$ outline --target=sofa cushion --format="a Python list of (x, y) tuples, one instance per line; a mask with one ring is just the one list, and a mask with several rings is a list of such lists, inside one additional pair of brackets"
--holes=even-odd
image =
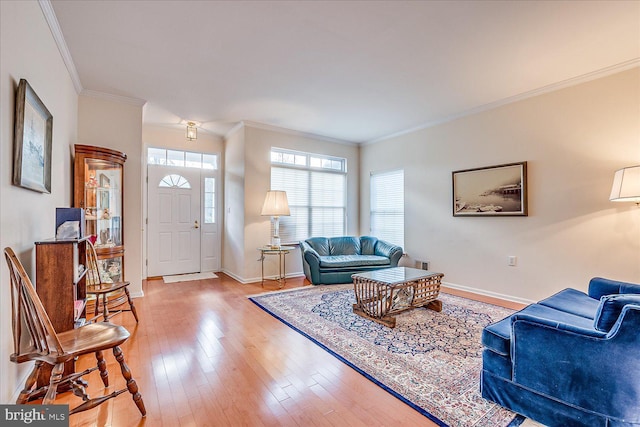
[(615, 295), (609, 295), (601, 297), (594, 322), (595, 329), (604, 332), (608, 332), (617, 321), (624, 306), (628, 304), (632, 304), (640, 306), (640, 294), (617, 294)]
[(378, 240), (376, 237), (368, 236), (361, 236), (360, 239), (361, 249), (360, 253), (363, 255), (374, 255), (375, 253), (375, 247)]
[(589, 319), (594, 319), (600, 302), (596, 299), (590, 297), (585, 293), (574, 289), (565, 289), (537, 303), (539, 304)]
[(360, 255), (360, 239), (356, 237), (345, 236), (347, 237), (337, 237), (329, 238), (329, 255)]
[(329, 239), (324, 237), (313, 237), (306, 240), (307, 243), (321, 256), (326, 255), (330, 255)]
[(338, 255), (334, 256), (320, 256), (320, 268), (330, 268), (362, 266), (380, 266), (389, 265), (390, 261), (388, 258), (374, 255)]
[[(510, 354), (511, 339), (511, 329), (512, 317), (510, 316), (502, 320), (492, 324), (484, 328), (482, 334), (482, 344), (488, 348), (499, 354), (507, 356)], [(562, 323), (571, 324), (580, 327), (591, 329), (593, 328), (592, 320), (581, 316), (554, 309), (550, 307), (539, 304), (531, 304), (518, 312)]]

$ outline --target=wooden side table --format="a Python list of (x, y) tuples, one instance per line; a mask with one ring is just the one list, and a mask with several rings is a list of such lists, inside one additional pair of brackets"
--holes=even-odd
[[(264, 287), (265, 280), (273, 280), (277, 281), (281, 288), (285, 286), (286, 264), (286, 255), (290, 253), (290, 251), (296, 249), (292, 246), (282, 246), (278, 247), (264, 246), (257, 249), (260, 251), (260, 258), (257, 260), (261, 262), (261, 278), (262, 280), (261, 285)], [(264, 270), (264, 261), (267, 255), (278, 255), (278, 275), (273, 279), (265, 279)]]

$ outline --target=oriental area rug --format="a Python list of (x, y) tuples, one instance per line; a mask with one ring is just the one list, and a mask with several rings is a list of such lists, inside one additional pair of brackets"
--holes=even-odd
[(287, 325), (322, 347), (369, 379), (441, 426), (503, 427), (520, 425), (524, 418), (480, 397), (479, 385), (481, 366), (481, 332), (484, 327), (511, 314), (512, 310), (451, 295), (441, 293), (439, 298), (443, 303), (443, 309), (440, 313), (422, 308), (407, 311), (396, 316), (396, 327), (391, 329), (352, 313), (355, 297), (352, 285), (329, 285), (325, 286), (313, 286), (249, 297), (251, 301)]

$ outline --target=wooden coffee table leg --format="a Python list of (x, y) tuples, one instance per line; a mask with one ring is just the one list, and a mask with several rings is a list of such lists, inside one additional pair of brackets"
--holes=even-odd
[(389, 315), (385, 315), (380, 318), (375, 317), (371, 316), (361, 309), (357, 304), (353, 304), (353, 312), (358, 315), (369, 320), (376, 322), (390, 328), (394, 328), (396, 324), (396, 320), (395, 317)]
[(442, 310), (442, 301), (438, 300), (434, 300), (432, 301), (431, 301), (425, 305), (424, 306), (425, 308), (433, 310), (437, 312), (441, 312)]

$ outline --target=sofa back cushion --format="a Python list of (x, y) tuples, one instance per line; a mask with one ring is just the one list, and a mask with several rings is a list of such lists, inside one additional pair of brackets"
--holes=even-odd
[(375, 255), (375, 247), (378, 240), (376, 237), (368, 236), (360, 236), (360, 249), (362, 255)]
[(620, 315), (624, 306), (628, 304), (632, 304), (640, 306), (640, 294), (616, 294), (612, 295), (606, 295), (601, 298), (594, 322), (595, 329), (604, 332), (608, 332), (616, 322)]
[(326, 256), (330, 255), (329, 243), (329, 239), (324, 237), (313, 237), (306, 240), (306, 244), (307, 243), (321, 256)]
[(358, 255), (361, 253), (360, 240), (358, 237), (344, 236), (346, 237), (333, 237), (328, 239), (329, 249), (329, 255)]

